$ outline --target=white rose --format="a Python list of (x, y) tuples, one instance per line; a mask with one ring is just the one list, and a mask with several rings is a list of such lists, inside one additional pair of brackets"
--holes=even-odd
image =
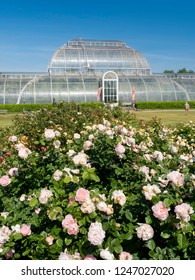
[(95, 211), (95, 204), (90, 200), (92, 199), (88, 198), (82, 203), (81, 207), (81, 211), (84, 213), (88, 213), (89, 214)]
[(73, 157), (73, 161), (75, 165), (79, 165), (86, 166), (87, 164), (87, 157), (88, 157), (85, 153), (79, 152), (78, 154)]
[(99, 211), (101, 211), (106, 212), (108, 207), (107, 208), (107, 204), (104, 202), (102, 201), (98, 203), (97, 204), (96, 206)]
[(50, 141), (55, 138), (56, 135), (54, 130), (52, 129), (45, 129), (45, 137), (47, 141)]
[(53, 193), (49, 190), (47, 188), (43, 188), (45, 189), (42, 189), (39, 197), (39, 202), (42, 204), (46, 204), (49, 198), (51, 198), (53, 195)]
[(88, 235), (88, 239), (91, 244), (97, 246), (101, 245), (105, 237), (105, 232), (102, 228), (102, 224), (99, 222), (94, 222), (96, 223), (91, 223), (90, 227), (89, 228)]
[(109, 248), (105, 249), (102, 249), (100, 252), (100, 257), (105, 260), (113, 260), (114, 259), (114, 255), (109, 252), (108, 249)]
[(115, 148), (115, 151), (118, 156), (122, 158), (125, 152), (125, 148), (122, 144), (118, 143)]
[(55, 171), (53, 177), (54, 175), (54, 180), (57, 181), (59, 181), (60, 180), (62, 175), (63, 175), (63, 172), (59, 170), (57, 170)]
[(59, 140), (57, 140), (53, 142), (53, 146), (57, 149), (60, 147), (61, 143)]
[(137, 233), (137, 237), (145, 241), (149, 240), (149, 239), (153, 238), (154, 234), (154, 230), (153, 229), (150, 225), (146, 224), (141, 224), (139, 228), (136, 229)]
[(31, 152), (28, 148), (23, 147), (25, 148), (20, 148), (18, 152), (18, 156), (23, 159), (29, 158), (28, 157), (28, 155), (32, 153)]
[(122, 190), (116, 190), (112, 193), (112, 197), (111, 197), (114, 201), (116, 203), (120, 204), (122, 206), (124, 205), (126, 201), (126, 197), (123, 192)]

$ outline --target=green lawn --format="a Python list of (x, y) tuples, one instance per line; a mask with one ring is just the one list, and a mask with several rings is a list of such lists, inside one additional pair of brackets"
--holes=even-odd
[(191, 122), (195, 123), (195, 110), (191, 110), (186, 114), (184, 110), (145, 110), (135, 111), (136, 116), (140, 119), (145, 119), (143, 120), (148, 121), (150, 120), (155, 116), (160, 119), (162, 123), (168, 126), (169, 125), (174, 126), (174, 127), (179, 123), (186, 123), (190, 121), (193, 121)]
[(15, 113), (9, 113), (7, 114), (0, 114), (0, 128), (4, 128), (8, 126), (12, 125), (12, 121), (17, 114)]
[[(136, 115), (139, 119), (143, 119), (146, 121), (152, 120), (152, 119), (155, 115), (156, 117), (161, 119), (162, 123), (166, 125), (176, 126), (177, 123), (181, 123), (181, 122), (185, 123), (191, 121), (195, 123), (195, 110), (190, 110), (190, 112), (186, 115), (184, 111), (184, 110), (142, 110), (138, 111), (131, 111), (131, 112), (136, 114)], [(0, 128), (3, 128), (11, 125), (14, 118), (18, 113), (9, 113), (7, 114), (0, 114)]]

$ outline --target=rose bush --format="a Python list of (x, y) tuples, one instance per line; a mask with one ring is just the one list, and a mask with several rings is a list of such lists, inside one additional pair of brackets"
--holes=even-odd
[(180, 125), (177, 129), (166, 128), (157, 118), (147, 123), (137, 120), (134, 115), (120, 111), (120, 108), (94, 110), (80, 109), (72, 104), (65, 112), (62, 105), (50, 110), (44, 109), (29, 116), (19, 117), (20, 121), (11, 128), (1, 131), (0, 178), (0, 259), (50, 259), (71, 260), (119, 259), (124, 260), (139, 259), (143, 260), (154, 259), (195, 259), (195, 176), (194, 172), (195, 152), (195, 145), (193, 139), (195, 124)]

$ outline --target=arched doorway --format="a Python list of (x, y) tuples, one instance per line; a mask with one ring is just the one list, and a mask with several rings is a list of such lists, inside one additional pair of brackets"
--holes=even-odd
[(116, 73), (112, 71), (107, 71), (109, 72), (104, 73), (102, 80), (102, 101), (106, 103), (118, 103), (118, 77)]

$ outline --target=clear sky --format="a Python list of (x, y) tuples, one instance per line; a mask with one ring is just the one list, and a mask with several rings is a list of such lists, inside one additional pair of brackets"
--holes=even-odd
[(50, 60), (57, 48), (67, 43), (68, 40), (77, 38), (92, 39), (123, 40), (126, 44), (142, 53), (147, 59), (151, 67), (153, 73), (162, 72), (167, 69), (177, 71), (182, 68), (195, 71), (195, 23), (194, 0), (179, 1), (173, 0), (142, 0), (138, 1), (134, 0), (59, 0), (49, 0), (45, 1), (41, 0), (9, 0), (5, 1), (1, 1), (0, 10), (0, 72), (7, 71), (46, 71)]

